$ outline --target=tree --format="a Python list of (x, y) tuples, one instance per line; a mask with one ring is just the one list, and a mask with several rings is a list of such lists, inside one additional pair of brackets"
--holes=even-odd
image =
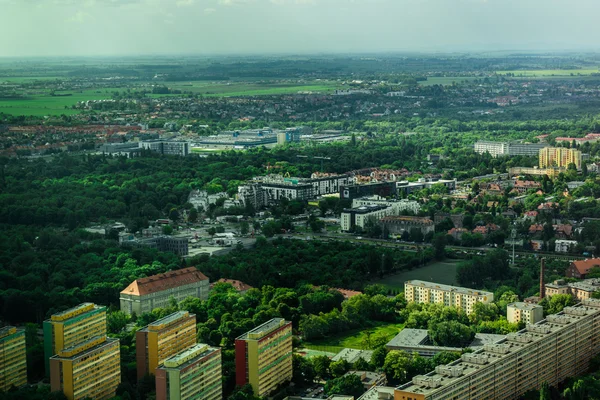
[(447, 235), (444, 233), (437, 233), (439, 234), (435, 234), (433, 238), (434, 256), (436, 260), (441, 260), (445, 259), (446, 256), (445, 251), (445, 247), (447, 243)]
[(352, 365), (347, 361), (345, 359), (341, 359), (339, 360), (330, 364), (330, 368), (331, 374), (335, 377), (340, 377), (344, 375), (345, 373), (349, 371)]
[(108, 332), (114, 334), (120, 334), (130, 320), (130, 316), (121, 311), (114, 311), (108, 313), (107, 318), (107, 324)]
[(210, 227), (207, 231), (207, 232), (210, 236), (214, 236), (217, 232), (215, 227)]
[(543, 382), (540, 389), (540, 395), (539, 399), (542, 400), (551, 400), (551, 395), (548, 383), (547, 382)]
[(164, 225), (162, 228), (162, 230), (163, 234), (167, 235), (171, 235), (173, 232), (173, 227), (170, 225)]
[(330, 372), (330, 368), (331, 360), (326, 356), (316, 356), (311, 359), (313, 365), (314, 371), (316, 375), (319, 379), (326, 379), (331, 376)]
[(192, 223), (194, 223), (197, 221), (198, 217), (198, 213), (197, 209), (193, 207), (193, 208), (190, 209), (188, 217), (188, 221)]
[(429, 337), (435, 345), (449, 347), (467, 347), (472, 341), (474, 339), (475, 333), (470, 327), (456, 321), (449, 321), (447, 322), (442, 322), (432, 326), (428, 330)]
[(242, 221), (240, 225), (240, 233), (243, 235), (247, 235), (249, 231), (249, 223), (246, 221)]
[(365, 391), (363, 384), (359, 376), (354, 374), (352, 374), (330, 380), (325, 384), (324, 390), (325, 394), (330, 396), (336, 394), (341, 394), (353, 396), (356, 398), (360, 397)]

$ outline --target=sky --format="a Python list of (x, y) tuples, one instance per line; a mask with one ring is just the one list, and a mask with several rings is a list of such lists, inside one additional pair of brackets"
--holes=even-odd
[(524, 50), (596, 50), (600, 48), (599, 0), (0, 0), (0, 57), (43, 56), (83, 56), (179, 54), (209, 55), (222, 54), (278, 54), (396, 52), (446, 52)]

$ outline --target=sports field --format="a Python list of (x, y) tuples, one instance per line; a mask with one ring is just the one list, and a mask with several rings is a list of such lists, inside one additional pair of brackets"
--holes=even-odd
[(404, 282), (408, 280), (422, 280), (451, 285), (456, 284), (456, 273), (457, 265), (461, 261), (451, 260), (440, 262), (434, 262), (423, 267), (393, 275), (380, 280), (374, 281), (372, 283), (381, 284), (391, 289), (403, 291), (404, 289)]
[(368, 331), (371, 339), (380, 338), (385, 338), (386, 342), (390, 340), (400, 332), (404, 328), (404, 324), (386, 324), (382, 323), (372, 328), (364, 329), (358, 329), (349, 331), (341, 335), (316, 341), (304, 342), (304, 346), (309, 349), (335, 353), (340, 352), (343, 348), (366, 349), (370, 349), (368, 337)]

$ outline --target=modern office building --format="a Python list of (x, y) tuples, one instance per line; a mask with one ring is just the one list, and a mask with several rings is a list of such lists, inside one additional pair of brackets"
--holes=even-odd
[(249, 383), (253, 388), (256, 396), (266, 396), (284, 382), (291, 380), (292, 376), (292, 323), (280, 318), (275, 318), (236, 338), (235, 346), (236, 370), (236, 384), (242, 386)]
[(187, 156), (190, 152), (190, 143), (185, 141), (177, 141), (155, 140), (149, 140), (140, 142), (138, 147), (165, 155)]
[(561, 167), (568, 168), (569, 164), (574, 164), (579, 171), (582, 165), (582, 152), (576, 149), (560, 147), (546, 147), (539, 150), (539, 168), (556, 167)]
[(405, 288), (404, 292), (406, 300), (418, 303), (433, 303), (442, 304), (446, 306), (452, 306), (464, 310), (468, 315), (472, 312), (475, 304), (479, 302), (485, 303), (489, 303), (493, 302), (493, 293), (485, 291), (481, 291), (465, 288), (417, 280), (405, 281)]
[(50, 375), (50, 368), (49, 359), (65, 348), (69, 348), (95, 337), (105, 337), (107, 332), (106, 323), (106, 307), (96, 305), (92, 303), (82, 303), (82, 304), (51, 316), (51, 318), (43, 323), (44, 341), (44, 354), (46, 370), (46, 374)]
[(182, 301), (188, 297), (196, 297), (206, 301), (210, 290), (209, 279), (194, 267), (186, 268), (135, 280), (120, 293), (120, 310), (128, 314), (136, 313), (138, 315), (151, 311), (156, 308), (163, 308), (169, 304), (170, 298), (174, 298), (178, 302)]
[(374, 224), (378, 224), (380, 219), (393, 213), (392, 207), (385, 205), (364, 205), (357, 208), (348, 209), (344, 209), (341, 214), (340, 221), (341, 231), (348, 232), (355, 228), (364, 229), (368, 221), (372, 220)]
[(166, 317), (156, 321), (150, 324), (136, 333), (136, 350), (137, 372), (138, 379), (147, 374), (154, 374), (157, 368), (164, 363), (164, 361), (180, 352), (193, 346), (196, 342), (196, 316), (186, 311), (178, 311)]
[(400, 200), (396, 200), (386, 199), (376, 195), (372, 196), (353, 199), (352, 204), (352, 208), (357, 208), (362, 206), (377, 205), (385, 205), (391, 207), (394, 214), (397, 215), (404, 211), (408, 211), (416, 215), (420, 210), (420, 206), (417, 201), (404, 199)]
[(222, 400), (221, 349), (212, 347), (205, 344), (197, 344), (163, 361), (163, 365), (156, 370), (156, 400), (190, 400), (194, 399), (211, 400)]
[(394, 400), (473, 399), (483, 400), (502, 399), (518, 399), (528, 390), (539, 389), (543, 383), (555, 385), (570, 377), (584, 373), (588, 369), (591, 358), (600, 353), (600, 300), (588, 299), (572, 307), (565, 307), (563, 311), (535, 324), (528, 324), (526, 328), (516, 333), (508, 334), (506, 338), (472, 353), (464, 354), (457, 360), (447, 365), (441, 365), (428, 374), (415, 376), (412, 381), (395, 388)]
[(25, 336), (24, 331), (18, 330), (12, 326), (7, 326), (0, 329), (0, 393), (7, 391), (14, 387), (17, 388), (23, 386), (27, 383), (27, 375), (26, 352)]
[(536, 304), (532, 304), (523, 302), (515, 302), (507, 305), (507, 318), (508, 322), (513, 323), (518, 323), (535, 324), (543, 319), (543, 307)]
[(61, 350), (49, 360), (50, 366), (51, 391), (62, 391), (69, 400), (76, 400), (88, 398), (96, 400), (108, 399), (115, 396), (116, 390), (121, 381), (120, 362), (120, 348), (119, 339), (109, 339), (105, 335), (95, 337)]

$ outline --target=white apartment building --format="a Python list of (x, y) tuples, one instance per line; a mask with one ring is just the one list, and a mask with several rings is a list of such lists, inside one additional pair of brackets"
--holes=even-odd
[(485, 291), (481, 291), (465, 288), (417, 280), (406, 281), (404, 293), (406, 300), (418, 303), (431, 303), (442, 304), (445, 306), (452, 306), (463, 310), (468, 314), (473, 312), (475, 303), (489, 303), (493, 302), (493, 293)]
[(416, 215), (420, 209), (420, 205), (417, 201), (404, 199), (400, 200), (388, 200), (378, 195), (374, 195), (369, 197), (357, 198), (353, 200), (352, 205), (353, 208), (358, 208), (362, 206), (375, 205), (384, 205), (392, 207), (393, 215), (399, 215), (403, 211), (409, 211)]
[(556, 240), (555, 243), (555, 252), (558, 252), (567, 253), (573, 248), (577, 245), (578, 242), (574, 240)]
[(518, 323), (523, 322), (527, 324), (535, 324), (543, 319), (543, 307), (536, 304), (532, 304), (523, 302), (516, 302), (507, 305), (507, 318), (508, 322), (513, 323)]
[(474, 144), (474, 150), (476, 153), (483, 154), (489, 152), (491, 156), (495, 158), (499, 156), (503, 156), (508, 154), (508, 143), (506, 142), (479, 141)]
[(356, 227), (364, 229), (366, 222), (372, 217), (377, 223), (384, 217), (392, 214), (393, 210), (392, 207), (385, 205), (366, 205), (356, 208), (346, 209), (341, 213), (340, 224), (342, 231), (347, 232)]

